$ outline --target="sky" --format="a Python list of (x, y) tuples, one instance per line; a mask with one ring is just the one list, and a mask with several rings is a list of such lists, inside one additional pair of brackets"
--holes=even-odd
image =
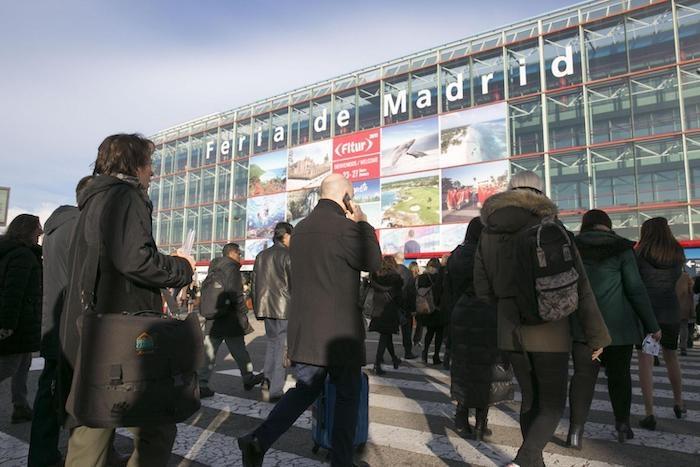
[(43, 222), (59, 204), (74, 204), (74, 186), (81, 177), (90, 173), (100, 142), (108, 135), (120, 132), (137, 132), (147, 135), (198, 117), (227, 110), (346, 73), (516, 22), (575, 3), (567, 0), (539, 0), (535, 3), (516, 0), (381, 1), (377, 0), (345, 2), (327, 0), (189, 1), (145, 1), (3, 0), (0, 4), (0, 130), (3, 143), (0, 153), (0, 186), (11, 187), (8, 221), (21, 212), (37, 213)]

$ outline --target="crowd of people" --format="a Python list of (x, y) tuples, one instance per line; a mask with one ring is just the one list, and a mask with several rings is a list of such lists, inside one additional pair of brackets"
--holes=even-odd
[[(116, 427), (129, 427), (135, 440), (129, 466), (166, 466), (177, 433), (176, 424), (198, 411), (199, 399), (215, 396), (209, 384), (219, 348), (224, 342), (239, 369), (245, 391), (260, 385), (262, 400), (276, 404), (264, 423), (238, 440), (244, 466), (259, 466), (272, 445), (321, 394), (328, 378), (335, 386), (331, 465), (353, 466), (353, 442), (358, 421), (366, 331), (380, 335), (372, 371), (383, 376), (386, 352), (394, 369), (419, 356), (424, 365), (441, 365), (450, 371), (455, 433), (472, 440), (489, 440), (488, 408), (513, 399), (517, 383), (522, 394), (520, 421), (522, 443), (510, 466), (543, 466), (543, 452), (570, 402), (568, 447), (580, 449), (600, 367), (604, 367), (619, 443), (635, 437), (630, 418), (632, 395), (631, 358), (636, 347), (639, 357), (639, 377), (646, 415), (638, 424), (642, 429), (655, 430), (652, 368), (660, 347), (673, 391), (675, 417), (686, 414), (678, 354), (685, 355), (691, 342), (699, 284), (685, 270), (685, 254), (664, 217), (649, 219), (642, 226), (638, 243), (615, 234), (609, 214), (597, 208), (584, 213), (577, 236), (563, 229), (557, 207), (544, 193), (542, 182), (532, 171), (512, 175), (507, 190), (490, 196), (468, 226), (464, 240), (449, 255), (429, 259), (423, 271), (401, 253), (382, 256), (375, 231), (353, 198), (353, 184), (338, 174), (323, 179), (317, 206), (295, 227), (283, 221), (274, 227), (273, 245), (256, 256), (248, 294), (243, 288), (241, 246), (230, 242), (210, 264), (206, 280), (193, 288), (194, 258), (185, 250), (166, 255), (158, 251), (151, 230), (151, 204), (147, 196), (154, 143), (138, 135), (119, 134), (106, 138), (99, 148), (92, 175), (81, 179), (76, 188), (77, 206), (60, 206), (42, 227), (38, 216), (19, 214), (0, 238), (0, 381), (12, 378), (12, 423), (32, 422), (28, 466), (125, 465), (127, 460), (113, 448)], [(244, 337), (254, 330), (248, 318), (248, 297), (255, 317), (263, 323), (267, 345), (263, 372), (255, 373)], [(33, 405), (28, 402), (27, 377), (33, 355), (37, 350), (45, 360)], [(65, 459), (58, 447), (60, 428), (71, 430)], [(285, 392), (286, 375), (293, 366), (297, 384)], [(392, 338), (400, 332), (403, 351), (401, 359)], [(124, 350), (132, 359), (114, 360)], [(163, 320), (164, 300), (170, 315)], [(569, 378), (570, 358), (575, 370)]]

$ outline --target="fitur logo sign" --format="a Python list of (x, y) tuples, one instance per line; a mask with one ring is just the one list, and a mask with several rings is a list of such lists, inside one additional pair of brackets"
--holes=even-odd
[[(407, 113), (407, 90), (403, 89), (395, 94), (385, 94), (382, 103), (382, 116), (389, 117)], [(561, 78), (574, 75), (573, 47), (567, 44), (564, 49), (564, 54), (555, 57), (551, 62), (550, 71), (554, 77)], [(464, 77), (462, 73), (458, 73), (454, 80), (446, 83), (443, 91), (447, 102), (456, 102), (464, 99)], [(431, 91), (426, 88), (417, 92), (415, 103), (416, 107), (420, 109), (431, 108), (435, 103)], [(313, 120), (312, 128), (315, 133), (320, 133), (328, 130), (328, 108), (323, 108), (320, 115)], [(335, 117), (335, 123), (339, 128), (347, 127), (350, 123), (350, 112), (346, 109), (338, 111)], [(518, 61), (518, 82), (521, 87), (527, 85), (526, 60), (521, 57)], [(489, 83), (494, 79), (494, 72), (480, 76), (480, 85), (479, 90), (482, 95), (487, 95), (490, 91)], [(272, 141), (276, 143), (283, 143), (287, 137), (284, 126), (278, 126), (273, 129)], [(232, 149), (231, 141), (227, 140), (220, 143), (219, 152), (223, 155), (229, 155)], [(261, 147), (263, 139), (263, 128), (257, 128), (254, 135), (254, 143), (256, 147)], [(206, 158), (208, 159), (214, 155), (215, 141), (208, 141), (206, 145)], [(246, 135), (240, 135), (237, 141), (238, 149), (240, 153), (250, 137)]]

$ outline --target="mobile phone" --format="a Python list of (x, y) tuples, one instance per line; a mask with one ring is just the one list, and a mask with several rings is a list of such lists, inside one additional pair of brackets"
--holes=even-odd
[(350, 202), (351, 200), (351, 198), (348, 193), (346, 193), (343, 198), (343, 202), (347, 211), (351, 214), (355, 214), (354, 213), (352, 206)]

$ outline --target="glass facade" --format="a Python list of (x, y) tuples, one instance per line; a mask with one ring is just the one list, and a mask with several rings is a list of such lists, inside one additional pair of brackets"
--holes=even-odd
[[(590, 207), (608, 210), (618, 233), (637, 239), (640, 225), (650, 217), (665, 216), (680, 240), (700, 240), (700, 0), (610, 0), (589, 2), (353, 73), (163, 131), (151, 137), (156, 144), (150, 197), (154, 206), (154, 235), (163, 251), (179, 248), (189, 230), (196, 231), (197, 260), (209, 260), (230, 240), (244, 246), (248, 261), (266, 244), (266, 219), (298, 221), (317, 198), (317, 179), (331, 171), (343, 173), (355, 182), (355, 191), (369, 190), (361, 202), (379, 230), (382, 248), (391, 249), (391, 239), (403, 235), (400, 228), (422, 236), (427, 246), (420, 252), (450, 251), (462, 227), (484, 200), (511, 175), (521, 170), (534, 170), (545, 179), (547, 193), (559, 206), (563, 222), (574, 231), (580, 226), (580, 215)], [(395, 197), (399, 179), (408, 177), (432, 190), (428, 200), (439, 200), (436, 212), (413, 216), (393, 215), (386, 199)], [(404, 145), (396, 143), (402, 131), (412, 135)]]

